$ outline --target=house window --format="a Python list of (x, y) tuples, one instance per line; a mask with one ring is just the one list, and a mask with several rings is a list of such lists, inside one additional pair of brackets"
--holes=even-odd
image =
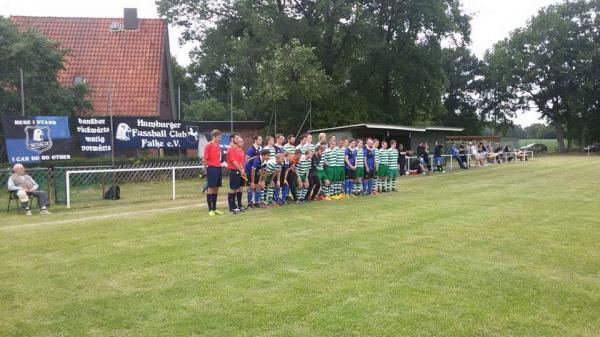
[(75, 76), (73, 81), (73, 85), (77, 85), (84, 84), (86, 83), (86, 79), (84, 77), (80, 76)]
[(110, 26), (110, 31), (112, 32), (116, 32), (121, 30), (121, 23), (119, 22), (112, 22)]

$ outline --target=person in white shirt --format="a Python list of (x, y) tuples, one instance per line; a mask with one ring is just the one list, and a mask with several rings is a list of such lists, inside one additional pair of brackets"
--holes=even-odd
[(29, 198), (34, 195), (37, 198), (40, 209), (40, 214), (45, 215), (51, 214), (48, 210), (49, 204), (48, 196), (46, 192), (39, 190), (39, 186), (31, 176), (26, 174), (24, 166), (21, 164), (16, 164), (13, 168), (14, 173), (9, 178), (7, 184), (8, 191), (15, 193), (21, 203), (21, 207), (25, 210), (25, 214), (29, 216), (32, 214), (29, 204)]

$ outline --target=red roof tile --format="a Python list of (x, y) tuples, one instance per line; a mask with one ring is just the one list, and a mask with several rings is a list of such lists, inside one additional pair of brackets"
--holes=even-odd
[(161, 69), (164, 53), (165, 34), (167, 26), (163, 19), (139, 19), (139, 30), (110, 31), (111, 23), (117, 22), (123, 25), (123, 18), (77, 18), (12, 16), (10, 20), (23, 30), (33, 27), (39, 30), (52, 40), (58, 41), (62, 48), (69, 50), (64, 63), (65, 70), (59, 73), (59, 82), (66, 86), (72, 85), (75, 77), (79, 76), (84, 77), (91, 90), (90, 99), (92, 103), (95, 115), (108, 115), (108, 101), (110, 84), (112, 81), (112, 111), (115, 116), (159, 116)]

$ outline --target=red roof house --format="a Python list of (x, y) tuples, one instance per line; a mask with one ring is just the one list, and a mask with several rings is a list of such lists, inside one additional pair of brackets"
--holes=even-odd
[(124, 18), (82, 18), (13, 16), (9, 19), (22, 30), (33, 28), (43, 32), (49, 39), (60, 42), (61, 48), (68, 50), (64, 65), (64, 70), (59, 73), (59, 82), (65, 86), (85, 82), (91, 90), (89, 98), (93, 106), (92, 115), (105, 116), (112, 114), (116, 116), (145, 116), (166, 119), (175, 119), (174, 101), (170, 63), (170, 55), (167, 23), (161, 19), (137, 19), (137, 10), (125, 8)]

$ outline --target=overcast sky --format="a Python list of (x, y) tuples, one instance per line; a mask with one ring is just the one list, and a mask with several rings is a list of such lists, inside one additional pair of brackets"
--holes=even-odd
[[(554, 3), (561, 2), (558, 0), (463, 0), (464, 9), (474, 17), (472, 23), (472, 51), (480, 57), (497, 41), (507, 37), (510, 31), (525, 24), (528, 18), (535, 14), (539, 8)], [(17, 15), (42, 16), (95, 17), (122, 17), (124, 7), (133, 7), (138, 8), (138, 16), (142, 18), (158, 18), (154, 0), (0, 0), (0, 15), (4, 16)], [(171, 52), (184, 65), (189, 63), (188, 52), (192, 47), (188, 45), (180, 46), (178, 42), (180, 31), (177, 27), (170, 27)], [(526, 126), (539, 121), (539, 115), (534, 112), (519, 116), (515, 122)]]

